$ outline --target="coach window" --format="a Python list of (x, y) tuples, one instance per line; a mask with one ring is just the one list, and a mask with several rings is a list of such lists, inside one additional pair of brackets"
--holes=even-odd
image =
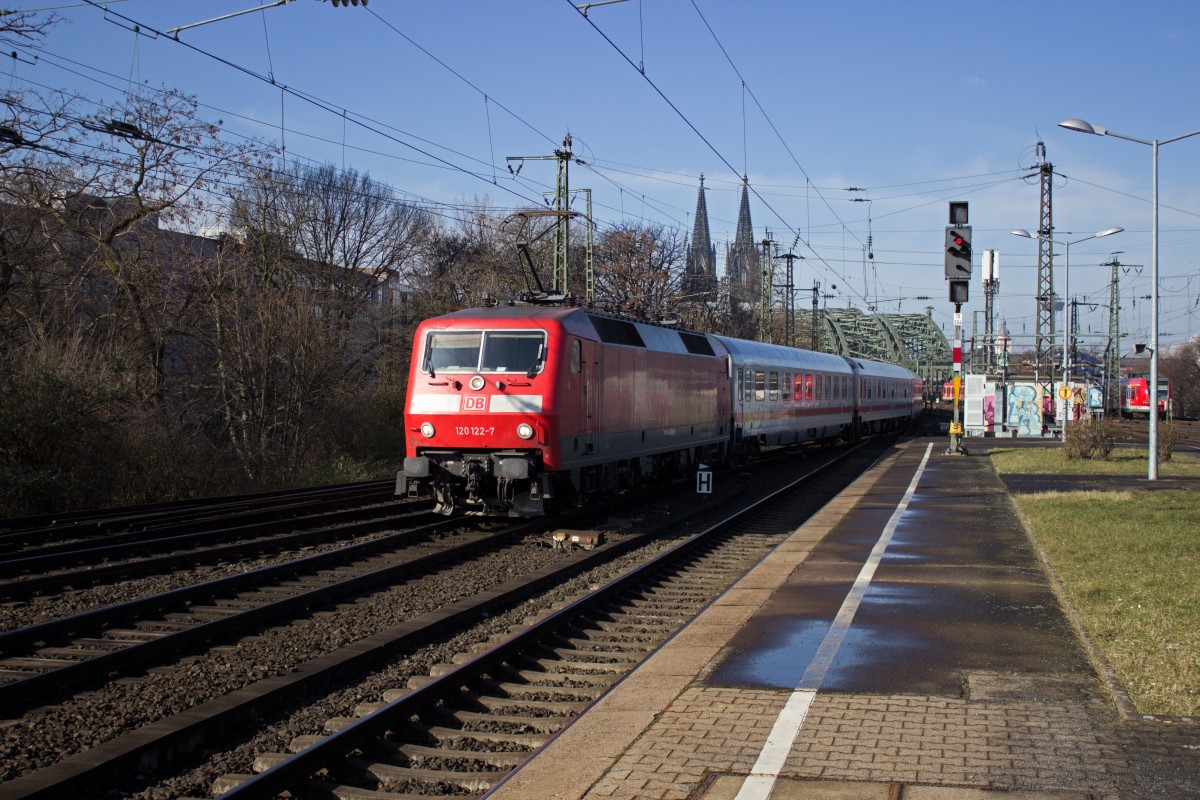
[(789, 392), (791, 381), (791, 377), (790, 373), (783, 373), (781, 381), (781, 386), (782, 400), (786, 401), (790, 399), (790, 392)]
[(779, 401), (779, 373), (772, 371), (769, 375), (769, 399), (772, 401)]
[(765, 371), (755, 371), (755, 399), (759, 401), (765, 400), (766, 396), (766, 375)]
[(833, 399), (832, 388), (833, 380), (831, 375), (824, 376), (825, 396), (826, 399)]
[(572, 343), (571, 362), (570, 367), (571, 373), (576, 374), (581, 373), (582, 355), (582, 348), (580, 340), (573, 338)]
[(753, 378), (753, 372), (748, 366), (744, 371), (744, 399), (747, 401), (753, 400), (754, 383)]

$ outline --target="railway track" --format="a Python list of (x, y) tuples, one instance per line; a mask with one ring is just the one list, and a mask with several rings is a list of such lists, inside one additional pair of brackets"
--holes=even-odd
[(31, 626), (0, 633), (0, 706), (12, 713), (29, 707), (48, 695), (157, 663), (160, 659), (267, 624), (278, 624), (297, 615), (436, 568), (448, 560), (469, 558), (482, 548), (499, 546), (503, 537), (479, 533), (457, 536), (451, 543), (431, 547), (425, 542), (430, 534), (459, 526), (453, 519), (414, 525), (425, 514), (388, 520), (405, 528), (399, 532), (266, 567)]
[(277, 519), (155, 538), (149, 542), (139, 538), (114, 543), (106, 542), (45, 548), (37, 554), (0, 560), (0, 600), (22, 600), (36, 595), (75, 589), (121, 578), (164, 573), (179, 569), (290, 550), (301, 550), (319, 544), (369, 535), (412, 519), (414, 514), (427, 515), (430, 504), (415, 504), (394, 500), (385, 504), (376, 504), (335, 511), (326, 511), (308, 516)]
[(296, 797), (366, 797), (385, 792), (389, 800), (407, 800), (431, 796), (481, 796), (772, 550), (811, 512), (811, 500), (797, 490), (812, 483), (821, 470), (808, 473), (726, 518), (709, 522), (670, 550), (460, 663), (441, 665), (430, 679), (388, 691), (380, 700), (359, 705), (356, 717), (328, 719), (325, 734), (296, 737), (288, 753), (264, 753), (254, 760), (255, 774), (224, 775), (213, 785), (213, 794), (229, 800), (276, 797), (285, 791)]
[(332, 508), (347, 504), (361, 504), (366, 498), (386, 499), (395, 485), (390, 478), (363, 482), (235, 496), (158, 503), (15, 518), (0, 519), (0, 554), (62, 541), (93, 539), (124, 531), (150, 531), (159, 526), (181, 531), (189, 522), (201, 527), (220, 527), (221, 518), (243, 518), (256, 512), (285, 515), (294, 510), (301, 513), (312, 513), (313, 509)]
[[(392, 768), (421, 771), (444, 762), (493, 781), (513, 767), (514, 753), (524, 754), (555, 731), (759, 558), (766, 547), (799, 524), (793, 510), (786, 521), (757, 518), (747, 535), (711, 532), (703, 536), (679, 533), (693, 548), (693, 565), (673, 567), (662, 561), (643, 575), (642, 584), (594, 592), (592, 573), (617, 570), (622, 559), (644, 560), (674, 540), (651, 530), (615, 533), (607, 544), (589, 552), (541, 559), (542, 567), (488, 584), (482, 591), (464, 592), (438, 607), (226, 695), (197, 699), (190, 710), (98, 745), (43, 770), (0, 784), (0, 797), (56, 796), (79, 791), (79, 786), (129, 784), (129, 776), (238, 729), (254, 729), (271, 709), (290, 709), (303, 694), (302, 711), (324, 705), (312, 693), (329, 692), (332, 685), (359, 698), (374, 698), (358, 710), (374, 721), (396, 695), (439, 698), (436, 707), (390, 725), (405, 733), (404, 749)], [(578, 615), (552, 633), (522, 635), (514, 646), (525, 653), (494, 660), (504, 651), (490, 647), (489, 671), (472, 678), (448, 664), (431, 671), (448, 673), (410, 693), (406, 680), (384, 688), (352, 688), (361, 681), (381, 682), (375, 675), (395, 669), (398, 660), (408, 663), (419, 644), (444, 653), (436, 643), (453, 635), (478, 642), (513, 623), (523, 628), (527, 605), (580, 581), (583, 594), (613, 602), (624, 596), (626, 607), (608, 606), (591, 622)], [(434, 793), (479, 794), (463, 785), (481, 777), (429, 776), (435, 782), (450, 781)], [(837, 488), (797, 493), (812, 514)], [(324, 725), (329, 729), (358, 729), (348, 706)], [(257, 753), (258, 768), (293, 762), (283, 753)], [(467, 694), (453, 696), (456, 711), (447, 717), (452, 697), (446, 687), (455, 682), (468, 688)], [(291, 745), (297, 749), (321, 734), (320, 726), (302, 733)], [(382, 784), (396, 789), (395, 774), (415, 779), (416, 774), (392, 773)], [(218, 778), (221, 787), (239, 783), (243, 778)], [(469, 632), (476, 627), (490, 632), (479, 639)], [(172, 788), (166, 795), (195, 794)], [(464, 763), (462, 752), (479, 753)], [(341, 745), (323, 744), (315, 753)], [(710, 543), (714, 537), (726, 539), (726, 544)], [(430, 792), (429, 783), (413, 791)], [(584, 605), (572, 604), (582, 614)]]

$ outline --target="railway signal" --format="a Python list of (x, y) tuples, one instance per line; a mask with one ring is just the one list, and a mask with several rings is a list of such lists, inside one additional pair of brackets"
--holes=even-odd
[(972, 255), (971, 244), (971, 226), (947, 226), (945, 233), (945, 276), (947, 280), (969, 280), (972, 271), (971, 264)]
[(966, 449), (961, 446), (963, 427), (960, 420), (959, 392), (962, 368), (961, 358), (962, 348), (962, 305), (968, 302), (969, 282), (971, 275), (971, 228), (969, 224), (967, 202), (949, 202), (949, 223), (945, 230), (945, 277), (948, 283), (950, 302), (954, 304), (954, 341), (953, 345), (954, 361), (953, 365), (954, 397), (953, 413), (949, 431), (951, 440), (946, 455), (967, 454)]

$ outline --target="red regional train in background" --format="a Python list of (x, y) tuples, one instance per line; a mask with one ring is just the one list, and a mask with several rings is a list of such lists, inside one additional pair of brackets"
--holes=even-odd
[(675, 329), (576, 307), (505, 306), (464, 310), (422, 321), (415, 334), (406, 405), (406, 457), (395, 488), (399, 496), (435, 498), (440, 513), (539, 516), (553, 498), (572, 504), (599, 493), (619, 490), (656, 476), (683, 473), (701, 463), (740, 461), (764, 449), (896, 429), (908, 423), (923, 410), (921, 378), (895, 365)]
[[(1145, 377), (1134, 377), (1121, 379), (1120, 398), (1120, 412), (1122, 417), (1129, 418), (1136, 416), (1142, 416), (1149, 417), (1150, 402), (1149, 397), (1149, 380)], [(1173, 398), (1171, 390), (1171, 382), (1167, 379), (1159, 378), (1157, 399), (1159, 418), (1165, 418), (1171, 415)]]

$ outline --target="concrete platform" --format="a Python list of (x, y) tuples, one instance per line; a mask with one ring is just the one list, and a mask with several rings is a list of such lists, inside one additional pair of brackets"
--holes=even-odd
[(972, 800), (976, 798), (1200, 798), (1200, 724), (1124, 717), (1061, 606), (1030, 544), (1003, 483), (994, 475), (978, 441), (969, 456), (944, 456), (945, 438), (908, 439), (831, 503), (486, 797), (496, 800), (547, 800), (557, 798), (676, 800), (866, 800)]

